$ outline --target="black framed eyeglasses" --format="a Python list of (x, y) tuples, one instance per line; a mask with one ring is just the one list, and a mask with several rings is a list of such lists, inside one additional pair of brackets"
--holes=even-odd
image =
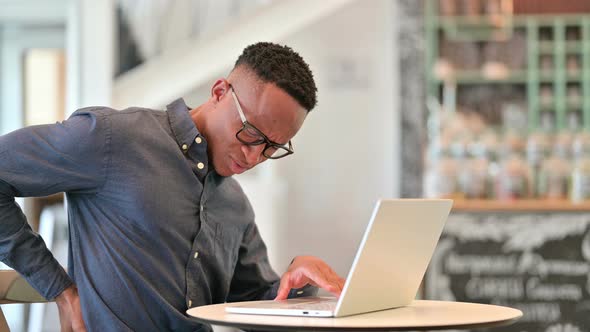
[(272, 141), (257, 128), (248, 122), (245, 116), (239, 101), (232, 86), (230, 84), (231, 93), (242, 122), (243, 126), (235, 135), (238, 140), (243, 144), (253, 146), (264, 144), (266, 145), (262, 153), (265, 158), (272, 159), (279, 159), (294, 153), (291, 140), (286, 144), (280, 144)]

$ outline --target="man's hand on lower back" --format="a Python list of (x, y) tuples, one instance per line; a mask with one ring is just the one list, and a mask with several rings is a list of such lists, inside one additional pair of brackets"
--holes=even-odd
[(78, 292), (76, 286), (72, 285), (64, 290), (62, 293), (55, 298), (58, 307), (61, 327), (61, 332), (68, 332), (72, 331), (75, 332), (86, 331), (86, 329), (82, 314)]

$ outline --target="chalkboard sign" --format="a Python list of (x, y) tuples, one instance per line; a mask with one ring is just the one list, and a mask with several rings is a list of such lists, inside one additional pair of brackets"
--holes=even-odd
[(452, 213), (437, 247), (425, 278), (425, 298), (505, 305), (522, 310), (525, 315), (513, 325), (493, 329), (493, 331), (532, 332), (590, 332), (590, 213), (509, 214), (505, 213)]

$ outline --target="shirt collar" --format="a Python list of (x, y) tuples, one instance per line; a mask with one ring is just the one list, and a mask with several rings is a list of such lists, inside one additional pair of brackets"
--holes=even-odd
[(183, 150), (183, 146), (190, 147), (196, 137), (200, 135), (200, 134), (194, 122), (189, 113), (190, 110), (182, 98), (176, 100), (167, 106), (167, 112), (171, 128), (179, 147)]

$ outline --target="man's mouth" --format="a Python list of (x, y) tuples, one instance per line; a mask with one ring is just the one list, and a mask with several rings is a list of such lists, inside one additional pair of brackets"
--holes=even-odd
[(244, 166), (243, 164), (239, 163), (232, 158), (230, 158), (231, 160), (230, 168), (232, 172), (236, 174), (240, 174), (248, 170), (248, 167)]

